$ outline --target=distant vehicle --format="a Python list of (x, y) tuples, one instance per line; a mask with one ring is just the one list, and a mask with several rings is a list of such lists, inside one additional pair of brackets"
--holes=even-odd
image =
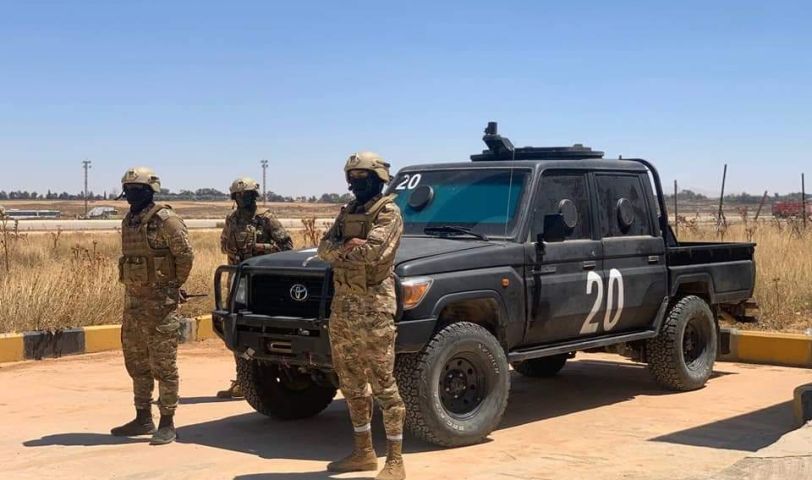
[[(793, 202), (789, 202), (777, 201), (772, 206), (772, 215), (779, 218), (800, 217), (804, 207), (803, 203), (801, 201)], [(812, 216), (812, 201), (807, 201), (806, 206), (806, 216)]]
[(99, 206), (91, 209), (88, 213), (86, 217), (88, 219), (108, 219), (119, 214), (117, 208), (106, 206)]
[[(406, 427), (423, 440), (448, 447), (481, 442), (500, 422), (508, 400), (510, 367), (529, 377), (553, 377), (576, 352), (604, 347), (647, 363), (656, 383), (679, 392), (701, 388), (711, 375), (717, 354), (727, 348), (720, 338), (718, 319), (723, 311), (734, 317), (746, 313), (755, 283), (754, 243), (679, 242), (669, 225), (660, 177), (652, 164), (642, 159), (603, 159), (603, 153), (584, 147), (515, 148), (491, 123), (483, 139), (489, 150), (470, 156), (473, 161), (404, 167), (388, 188), (403, 213), (404, 233), (395, 264), (398, 300), (396, 377), (407, 408)], [(214, 330), (237, 355), (238, 377), (248, 404), (263, 414), (286, 419), (312, 417), (327, 407), (336, 393), (328, 326), (333, 291), (331, 269), (311, 249), (256, 256), (236, 266), (220, 266), (215, 273)], [(222, 274), (230, 274), (230, 289), (221, 288)]]
[(7, 218), (21, 220), (25, 219), (48, 218), (60, 218), (62, 213), (58, 210), (32, 210), (12, 209), (8, 209), (4, 211)]

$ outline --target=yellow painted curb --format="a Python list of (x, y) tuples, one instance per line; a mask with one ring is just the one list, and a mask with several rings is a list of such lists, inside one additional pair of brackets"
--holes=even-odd
[(211, 338), (215, 338), (216, 336), (213, 329), (211, 315), (204, 315), (195, 318), (196, 326), (195, 339), (199, 341)]
[(721, 357), (725, 360), (747, 363), (767, 364), (811, 368), (812, 364), (812, 336), (800, 334), (746, 331), (730, 329), (730, 354)]
[(120, 325), (105, 325), (101, 326), (92, 326), (84, 327), (85, 337), (85, 353), (92, 353), (96, 352), (121, 349), (121, 329)]
[(0, 334), (0, 362), (12, 362), (24, 360), (24, 342), (22, 334), (14, 333), (10, 333), (6, 334)]

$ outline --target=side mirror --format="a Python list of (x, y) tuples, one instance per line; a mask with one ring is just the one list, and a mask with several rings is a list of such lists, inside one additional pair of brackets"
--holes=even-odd
[(543, 234), (540, 235), (541, 240), (548, 242), (560, 242), (566, 239), (567, 232), (571, 230), (567, 225), (565, 219), (565, 215), (560, 213), (556, 214), (548, 214), (544, 216)]

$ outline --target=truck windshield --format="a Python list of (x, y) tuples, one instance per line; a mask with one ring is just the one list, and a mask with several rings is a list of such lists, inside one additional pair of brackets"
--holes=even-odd
[(447, 235), (454, 235), (447, 227), (462, 227), (474, 232), (492, 237), (510, 236), (516, 225), (518, 208), (526, 190), (530, 172), (526, 169), (504, 169), (443, 170), (401, 173), (391, 184), (390, 193), (398, 194), (396, 200), (404, 218), (404, 234), (420, 235), (440, 231)]

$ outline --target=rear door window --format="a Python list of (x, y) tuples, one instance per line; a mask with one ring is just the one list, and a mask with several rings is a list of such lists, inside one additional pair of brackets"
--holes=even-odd
[(596, 174), (595, 178), (597, 190), (598, 210), (602, 238), (629, 236), (651, 235), (650, 218), (646, 196), (639, 176), (632, 174)]

